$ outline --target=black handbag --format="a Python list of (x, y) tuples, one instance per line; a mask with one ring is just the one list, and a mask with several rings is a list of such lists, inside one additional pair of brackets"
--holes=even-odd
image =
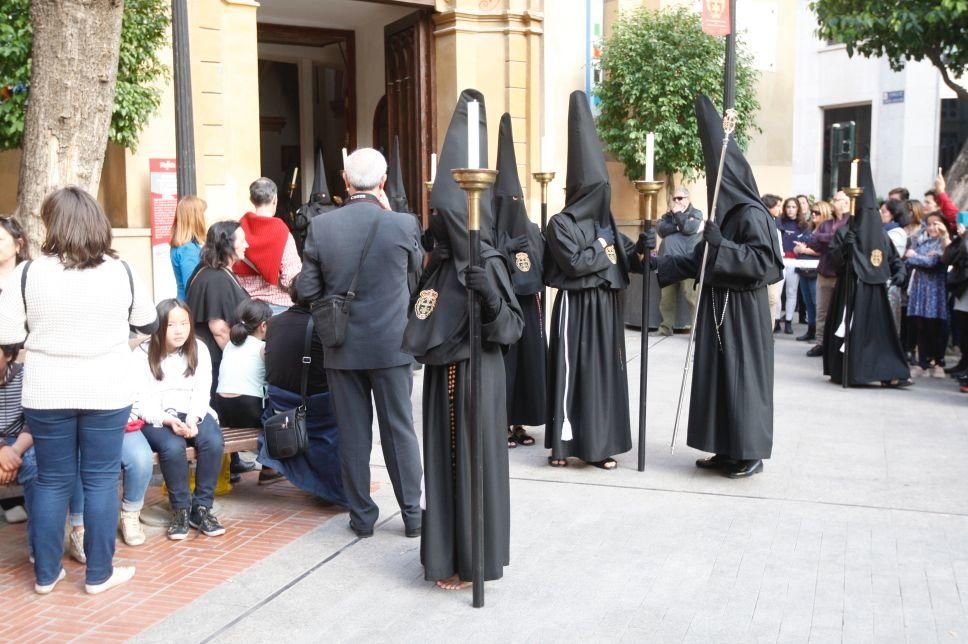
[(280, 460), (294, 457), (304, 452), (308, 446), (308, 436), (306, 421), (308, 403), (307, 396), (309, 369), (311, 362), (311, 347), (315, 321), (310, 317), (307, 324), (304, 341), (301, 371), (300, 394), (302, 398), (302, 404), (287, 411), (276, 413), (263, 422), (265, 443), (268, 455), (273, 459)]
[(339, 347), (344, 343), (352, 301), (355, 300), (358, 281), (361, 271), (380, 223), (384, 217), (378, 216), (372, 224), (363, 248), (357, 270), (347, 292), (341, 295), (335, 294), (326, 296), (313, 303), (311, 307), (311, 312), (316, 324), (317, 331), (324, 347), (331, 348)]

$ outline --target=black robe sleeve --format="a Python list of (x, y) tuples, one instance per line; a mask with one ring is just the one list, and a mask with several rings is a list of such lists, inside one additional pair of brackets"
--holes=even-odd
[(628, 269), (630, 273), (642, 274), (644, 266), (642, 259), (636, 251), (636, 242), (624, 234), (619, 233), (619, 243), (623, 245), (628, 262)]
[(660, 286), (664, 287), (686, 279), (694, 279), (698, 278), (701, 267), (705, 243), (701, 242), (696, 245), (691, 254), (658, 256), (656, 272)]
[(907, 271), (904, 263), (897, 251), (893, 243), (887, 244), (888, 250), (888, 258), (890, 269), (891, 279), (897, 282), (903, 282), (906, 276)]
[(848, 247), (845, 241), (845, 237), (848, 226), (842, 226), (834, 235), (831, 239), (826, 249), (828, 261), (830, 266), (836, 273), (840, 274), (844, 269)]
[(710, 253), (709, 266), (714, 275), (732, 280), (747, 280), (754, 282), (765, 281), (775, 260), (775, 248), (778, 243), (774, 226), (762, 217), (756, 216), (756, 212), (749, 214), (739, 211), (732, 216), (739, 217), (736, 230), (730, 235), (730, 239), (723, 239), (715, 254)]
[(501, 297), (501, 302), (498, 310), (483, 314), (482, 327), (482, 342), (506, 346), (510, 346), (520, 339), (524, 330), (524, 320), (521, 308), (513, 289), (508, 271), (503, 259), (499, 258), (486, 259), (485, 265), (491, 286), (497, 290)]
[(604, 249), (596, 239), (592, 240), (590, 244), (586, 244), (579, 228), (566, 215), (560, 215), (552, 218), (547, 227), (547, 250), (561, 270), (568, 277), (574, 279), (597, 273), (608, 268), (611, 264)]

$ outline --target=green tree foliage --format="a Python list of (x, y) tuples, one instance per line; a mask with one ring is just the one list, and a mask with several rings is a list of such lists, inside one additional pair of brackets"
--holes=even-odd
[(818, 37), (844, 43), (851, 57), (856, 52), (868, 57), (885, 56), (894, 70), (903, 69), (906, 60), (928, 59), (939, 69), (945, 82), (964, 100), (968, 100), (968, 91), (952, 79), (968, 74), (968, 0), (815, 0), (810, 4), (819, 22)]
[[(605, 147), (625, 164), (625, 175), (631, 179), (641, 179), (645, 160), (645, 140), (648, 132), (655, 132), (655, 169), (657, 174), (680, 172), (688, 179), (694, 179), (704, 167), (694, 108), (695, 95), (705, 93), (718, 105), (722, 104), (723, 88), (724, 40), (702, 32), (700, 15), (688, 9), (680, 7), (655, 11), (641, 9), (622, 16), (602, 45), (601, 66), (604, 77), (595, 94), (601, 101), (597, 126)], [(759, 106), (755, 89), (757, 75), (751, 64), (751, 57), (738, 45), (736, 89), (736, 107), (740, 116), (735, 135), (738, 143), (745, 148), (753, 132), (758, 132), (753, 117)]]
[[(166, 0), (126, 0), (123, 17), (117, 85), (110, 132), (110, 140), (127, 148), (134, 149), (140, 132), (160, 104), (159, 81), (167, 78), (168, 68), (158, 59), (158, 51), (167, 41), (170, 21), (169, 4)], [(30, 0), (0, 0), (0, 150), (20, 147), (23, 134), (25, 109), (29, 96), (30, 62), (32, 39), (30, 20)]]

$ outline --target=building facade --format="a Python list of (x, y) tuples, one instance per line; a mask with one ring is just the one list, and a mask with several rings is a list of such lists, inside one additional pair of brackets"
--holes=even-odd
[[(425, 217), (431, 153), (439, 151), (455, 100), (463, 88), (473, 87), (485, 94), (490, 131), (490, 166), (494, 165), (498, 121), (505, 110), (512, 115), (520, 174), (532, 218), (540, 216), (539, 189), (530, 174), (542, 170), (557, 172), (548, 192), (549, 212), (556, 213), (564, 203), (568, 94), (594, 84), (592, 48), (622, 11), (684, 4), (699, 9), (696, 0), (264, 0), (192, 0), (188, 5), (198, 195), (207, 200), (209, 222), (238, 217), (248, 209), (248, 183), (265, 174), (279, 184), (281, 205), (304, 203), (311, 189), (315, 149), (322, 148), (330, 191), (340, 193), (341, 148), (371, 146), (387, 151), (396, 136), (400, 139), (404, 179), (412, 209)], [(786, 0), (738, 0), (737, 21), (759, 69), (761, 112), (755, 116), (762, 131), (748, 152), (763, 191), (786, 193), (793, 189), (794, 48), (777, 34), (794, 32), (799, 15)], [(99, 196), (115, 227), (116, 245), (147, 279), (152, 273), (149, 160), (175, 158), (175, 116), (173, 86), (167, 82), (162, 88), (162, 105), (141, 135), (136, 151), (109, 146)], [(638, 199), (617, 161), (608, 162), (613, 180), (613, 209), (618, 219), (635, 219)], [(19, 154), (0, 153), (0, 211), (13, 211)], [(706, 202), (701, 181), (693, 196), (698, 205)], [(171, 64), (171, 50), (164, 50), (161, 59)], [(156, 286), (156, 298), (168, 296)]]

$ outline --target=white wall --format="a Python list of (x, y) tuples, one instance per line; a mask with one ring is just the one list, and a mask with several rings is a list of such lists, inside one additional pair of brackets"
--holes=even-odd
[[(849, 58), (844, 45), (827, 46), (816, 38), (817, 20), (808, 7), (808, 0), (797, 0), (797, 72), (795, 88), (793, 186), (795, 192), (822, 194), (821, 182), (823, 133), (823, 108), (864, 104), (872, 105), (871, 154), (875, 185), (881, 197), (894, 187), (905, 186), (916, 196), (931, 186), (937, 167), (940, 99), (954, 96), (941, 81), (939, 72), (927, 61), (911, 62), (900, 72), (893, 72), (885, 59)], [(904, 102), (885, 105), (883, 99), (885, 91), (905, 91)]]

